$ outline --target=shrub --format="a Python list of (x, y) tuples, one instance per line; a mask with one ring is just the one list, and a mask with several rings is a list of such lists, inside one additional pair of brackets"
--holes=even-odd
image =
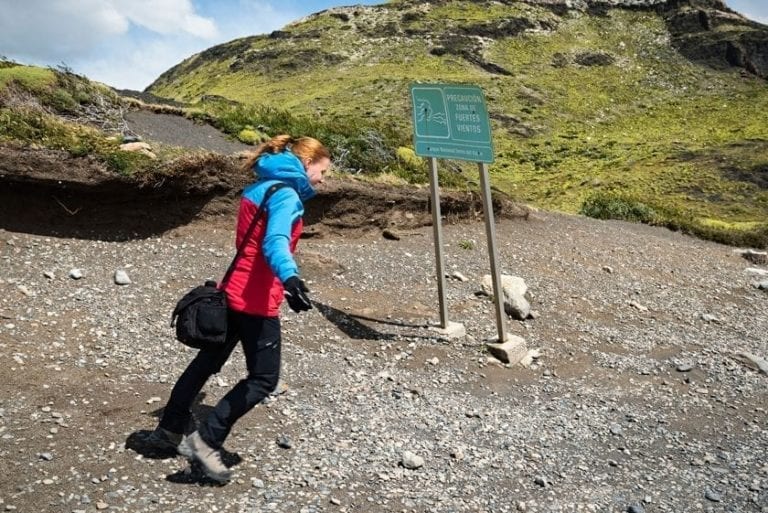
[(239, 132), (237, 136), (238, 140), (244, 143), (253, 145), (262, 142), (264, 138), (263, 134), (260, 133), (252, 129), (246, 128)]
[(103, 159), (109, 170), (125, 176), (133, 176), (141, 169), (145, 167), (150, 161), (149, 157), (137, 152), (131, 152), (116, 150), (103, 156)]
[(80, 106), (80, 104), (75, 100), (70, 92), (64, 89), (54, 89), (48, 93), (42, 98), (45, 105), (60, 113), (73, 114), (77, 112)]
[(591, 195), (581, 206), (580, 213), (589, 217), (600, 219), (612, 219), (646, 223), (647, 224), (660, 224), (664, 220), (661, 214), (649, 205), (633, 197), (626, 195), (607, 192), (602, 192)]
[(397, 158), (400, 162), (406, 166), (415, 168), (420, 167), (424, 165), (424, 159), (418, 156), (412, 148), (404, 147), (399, 147), (396, 151)]

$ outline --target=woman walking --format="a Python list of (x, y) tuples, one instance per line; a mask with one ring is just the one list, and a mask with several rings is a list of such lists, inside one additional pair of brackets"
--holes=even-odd
[[(318, 140), (308, 137), (294, 139), (288, 135), (280, 135), (258, 146), (245, 166), (256, 174), (256, 182), (245, 188), (240, 204), (236, 233), (236, 247), (241, 248), (228, 281), (222, 285), (227, 295), (229, 312), (227, 342), (221, 349), (201, 350), (191, 362), (175, 384), (158, 426), (148, 437), (149, 445), (156, 449), (174, 449), (192, 461), (197, 461), (209, 477), (219, 482), (227, 482), (233, 474), (221, 460), (220, 449), (236, 421), (277, 388), (280, 370), (281, 338), (279, 310), (284, 297), (296, 313), (313, 308), (293, 256), (302, 229), (303, 203), (315, 195), (315, 187), (323, 182), (323, 176), (330, 165), (330, 153)], [(239, 341), (243, 344), (248, 375), (232, 388), (189, 436), (182, 436), (191, 418), (190, 407), (210, 376), (219, 372)], [(247, 240), (250, 224), (261, 208), (263, 212)]]

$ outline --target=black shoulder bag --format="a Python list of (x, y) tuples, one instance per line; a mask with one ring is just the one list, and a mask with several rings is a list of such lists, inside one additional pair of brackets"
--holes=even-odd
[(283, 183), (276, 183), (267, 190), (257, 212), (254, 216), (240, 245), (221, 282), (222, 288), (217, 287), (216, 281), (210, 280), (186, 293), (178, 302), (172, 314), (171, 327), (176, 327), (176, 338), (182, 343), (190, 347), (198, 349), (208, 349), (220, 347), (227, 341), (227, 319), (228, 315), (226, 293), (222, 289), (229, 279), (236, 263), (253, 232), (259, 219), (263, 213), (267, 202), (273, 193), (287, 185)]

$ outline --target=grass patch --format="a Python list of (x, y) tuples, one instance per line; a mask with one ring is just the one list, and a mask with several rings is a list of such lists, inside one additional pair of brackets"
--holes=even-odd
[(119, 141), (115, 138), (106, 136), (100, 131), (81, 125), (67, 122), (56, 116), (37, 109), (16, 109), (0, 108), (0, 142), (20, 142), (30, 145), (58, 150), (64, 150), (74, 157), (90, 156), (104, 163), (110, 171), (126, 176), (133, 176), (139, 173), (148, 173), (157, 169), (157, 165), (152, 159), (138, 153), (125, 152), (119, 149)]
[(677, 231), (681, 231), (708, 240), (730, 245), (763, 248), (768, 247), (768, 222), (762, 221), (740, 222), (726, 222), (718, 219), (696, 218), (688, 212), (659, 204), (658, 200), (637, 198), (623, 193), (602, 192), (591, 195), (583, 204), (579, 213), (597, 219), (606, 219), (621, 220), (665, 227)]

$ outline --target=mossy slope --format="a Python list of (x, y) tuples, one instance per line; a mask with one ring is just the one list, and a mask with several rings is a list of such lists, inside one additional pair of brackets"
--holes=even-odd
[[(332, 9), (310, 16), (272, 34), (240, 39), (193, 56), (159, 77), (149, 90), (155, 94), (193, 103), (205, 95), (218, 95), (238, 102), (289, 109), (296, 114), (357, 122), (373, 119), (407, 135), (411, 132), (407, 85), (416, 80), (473, 83), (484, 87), (493, 121), (496, 161), (491, 167), (495, 185), (515, 197), (547, 208), (577, 213), (594, 194), (620, 197), (656, 207), (658, 223), (687, 228), (713, 226), (731, 231), (763, 227), (768, 216), (768, 91), (764, 77), (768, 72), (768, 28), (742, 18), (716, 0), (664, 1), (652, 7), (616, 8), (601, 2), (585, 2), (582, 9), (569, 9), (555, 2), (539, 6), (535, 2), (433, 1), (429, 2), (399, 1), (377, 6)], [(474, 167), (463, 165), (465, 174), (472, 175)]]

